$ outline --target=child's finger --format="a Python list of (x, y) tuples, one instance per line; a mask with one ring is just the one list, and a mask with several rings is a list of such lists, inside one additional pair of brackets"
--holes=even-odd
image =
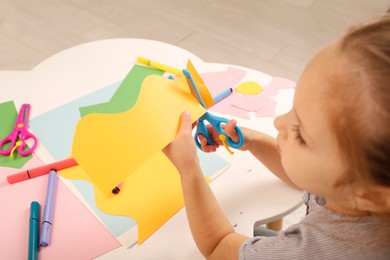
[(207, 152), (214, 152), (217, 150), (215, 149), (219, 147), (219, 146), (216, 142), (215, 145), (209, 145), (207, 140), (206, 137), (201, 134), (198, 137), (198, 139), (200, 143), (202, 150), (202, 151)]
[(184, 111), (181, 116), (180, 122), (180, 126), (179, 133), (177, 134), (182, 134), (186, 133), (186, 134), (190, 133), (192, 136), (192, 125), (191, 116), (189, 112), (188, 111)]
[(231, 120), (225, 125), (224, 129), (227, 135), (231, 138), (233, 142), (238, 142), (239, 140), (238, 134), (237, 133), (235, 129), (237, 122), (236, 120)]

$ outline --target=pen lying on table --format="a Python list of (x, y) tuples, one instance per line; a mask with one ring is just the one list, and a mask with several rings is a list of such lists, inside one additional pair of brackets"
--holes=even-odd
[(47, 174), (53, 169), (57, 170), (57, 171), (78, 165), (76, 161), (72, 158), (68, 158), (68, 159), (63, 160), (53, 163), (35, 168), (23, 171), (12, 175), (7, 176), (7, 182), (11, 184), (15, 183), (29, 179)]
[(54, 210), (57, 185), (57, 171), (53, 169), (51, 169), (49, 175), (46, 197), (45, 201), (43, 217), (42, 216), (42, 221), (40, 237), (39, 245), (45, 247), (49, 245), (50, 244), (51, 236), (53, 221)]

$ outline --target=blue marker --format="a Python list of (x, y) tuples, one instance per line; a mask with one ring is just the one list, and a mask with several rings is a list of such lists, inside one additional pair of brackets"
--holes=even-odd
[(229, 88), (224, 91), (218, 94), (214, 97), (213, 98), (215, 104), (222, 100), (223, 99), (227, 97), (233, 92), (232, 88)]
[(40, 204), (36, 201), (32, 201), (34, 202), (31, 202), (30, 211), (29, 230), (29, 234), (28, 255), (28, 259), (30, 260), (34, 260), (38, 259), (39, 236), (39, 231), (40, 211)]
[(56, 170), (52, 169), (49, 174), (49, 178), (48, 183), (46, 196), (42, 221), (42, 223), (40, 241), (39, 245), (45, 247), (49, 245), (51, 236), (52, 223), (53, 217), (56, 193), (57, 183), (57, 174)]

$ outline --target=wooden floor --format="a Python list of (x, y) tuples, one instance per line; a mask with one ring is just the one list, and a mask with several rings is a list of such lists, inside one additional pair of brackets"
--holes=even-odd
[[(258, 70), (274, 76), (286, 77), (296, 81), (307, 62), (318, 50), (338, 37), (352, 23), (386, 11), (390, 4), (390, 0), (181, 0), (53, 0), (0, 0), (0, 70), (30, 70), (42, 61), (60, 51), (86, 42), (112, 38), (143, 38), (167, 42), (191, 51), (205, 61), (240, 65)], [(305, 213), (302, 207), (284, 219), (284, 228), (300, 220)]]
[(352, 23), (366, 17), (385, 12), (390, 4), (388, 0), (185, 0), (146, 0), (140, 1), (124, 0), (0, 0), (0, 70), (24, 70), (32, 68), (45, 59), (62, 50), (85, 42), (111, 38), (144, 38), (167, 42), (189, 50), (206, 61), (239, 65), (262, 71), (271, 75), (286, 77), (297, 81), (300, 73), (307, 62), (319, 49), (334, 39)]

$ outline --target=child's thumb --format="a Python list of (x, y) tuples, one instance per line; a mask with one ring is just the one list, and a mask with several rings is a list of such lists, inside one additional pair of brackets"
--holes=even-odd
[(190, 111), (184, 111), (181, 116), (180, 127), (180, 131), (183, 132), (183, 131), (192, 133), (192, 123), (191, 116), (189, 112)]

